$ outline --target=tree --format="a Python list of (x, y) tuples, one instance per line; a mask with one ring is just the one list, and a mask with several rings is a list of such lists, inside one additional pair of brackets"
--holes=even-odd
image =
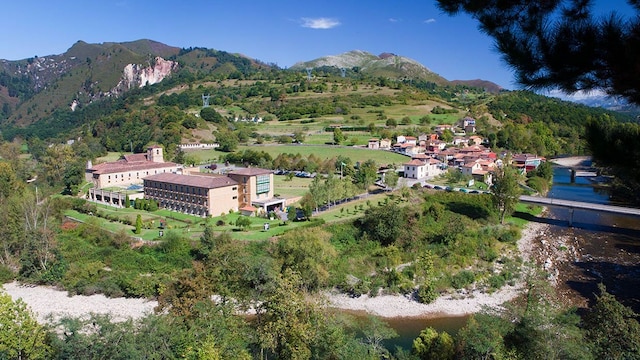
[(138, 214), (136, 218), (135, 229), (135, 234), (140, 234), (143, 226), (142, 218), (141, 214)]
[(391, 245), (397, 238), (402, 230), (406, 225), (406, 216), (402, 210), (393, 202), (387, 205), (370, 208), (365, 211), (365, 214), (358, 222), (362, 231), (367, 233), (372, 240), (376, 241), (385, 246)]
[(225, 120), (214, 108), (210, 107), (206, 107), (200, 110), (200, 117), (206, 121), (212, 122), (219, 123), (223, 122)]
[(300, 290), (301, 282), (300, 276), (290, 269), (288, 269), (276, 279), (273, 287), (258, 308), (258, 334), (261, 345), (264, 349), (272, 352), (274, 356), (269, 358), (300, 360), (311, 358), (311, 345), (316, 335), (317, 329), (315, 325), (322, 315), (318, 307), (304, 292)]
[(431, 121), (431, 117), (428, 115), (424, 115), (419, 119), (419, 123), (422, 125), (430, 125), (432, 120)]
[(471, 316), (464, 327), (458, 333), (457, 338), (458, 358), (463, 359), (498, 359), (509, 358), (505, 356), (507, 351), (504, 341), (504, 337), (512, 327), (510, 323), (498, 316), (483, 313), (479, 313)]
[(386, 120), (385, 125), (388, 127), (397, 127), (397, 121), (395, 119), (391, 118), (390, 118)]
[(448, 143), (452, 142), (454, 137), (454, 133), (449, 129), (445, 129), (439, 137), (441, 138), (439, 139), (445, 142)]
[(307, 192), (302, 198), (300, 201), (301, 209), (307, 221), (310, 220), (313, 214), (313, 209), (317, 208), (317, 204), (311, 192)]
[(47, 333), (45, 328), (37, 322), (34, 316), (21, 299), (13, 301), (10, 295), (0, 291), (0, 358), (7, 359), (48, 359), (51, 351), (50, 346), (46, 343)]
[(305, 133), (302, 131), (298, 130), (294, 132), (294, 141), (298, 143), (303, 143), (305, 140)]
[(384, 182), (386, 186), (392, 189), (396, 187), (398, 183), (399, 179), (399, 176), (395, 169), (391, 169), (391, 170), (386, 172), (384, 175)]
[(585, 326), (587, 330), (588, 338), (590, 339), (595, 357), (599, 359), (636, 359), (640, 358), (640, 327), (637, 314), (617, 301), (614, 296), (608, 293), (604, 285), (600, 284), (598, 286), (600, 294), (596, 296), (596, 304), (590, 310), (585, 319)]
[[(534, 89), (559, 89), (571, 93), (581, 90), (588, 91), (601, 89), (612, 95), (621, 96), (634, 103), (640, 104), (640, 54), (638, 50), (640, 43), (640, 17), (625, 19), (615, 12), (598, 18), (593, 14), (593, 1), (558, 0), (543, 2), (480, 2), (473, 0), (436, 0), (440, 9), (452, 15), (463, 11), (479, 21), (479, 28), (494, 39), (495, 46), (509, 66), (514, 69), (517, 81), (524, 86)], [(640, 7), (637, 1), (627, 1), (639, 13)]]
[(225, 152), (232, 152), (237, 148), (239, 140), (235, 133), (228, 130), (213, 132), (216, 139), (216, 142), (220, 145), (218, 149)]
[(329, 266), (336, 257), (336, 252), (330, 241), (331, 234), (319, 228), (305, 228), (298, 231), (285, 233), (274, 246), (273, 255), (280, 264), (283, 271), (290, 268), (300, 276), (301, 286), (310, 291), (314, 291), (322, 287), (327, 285), (329, 278)]
[(340, 128), (334, 128), (333, 134), (333, 138), (334, 144), (340, 145), (339, 144), (346, 140), (346, 138)]
[(364, 190), (368, 190), (371, 185), (376, 181), (377, 177), (377, 173), (378, 167), (373, 159), (368, 159), (368, 160), (360, 164), (356, 173), (355, 179), (357, 183), (361, 185)]
[(454, 343), (453, 338), (448, 333), (444, 331), (440, 333), (431, 327), (428, 327), (420, 332), (419, 336), (413, 341), (412, 352), (417, 355), (420, 359), (429, 360), (446, 360), (453, 359), (455, 354)]
[(385, 340), (397, 337), (399, 336), (396, 331), (388, 326), (384, 321), (376, 317), (369, 316), (366, 322), (363, 323), (361, 330), (364, 336), (364, 342), (368, 345), (371, 350), (371, 353), (382, 359), (389, 358), (389, 353), (382, 343)]
[(491, 187), (492, 197), (494, 204), (500, 213), (501, 218), (500, 219), (502, 225), (504, 221), (507, 214), (511, 214), (515, 209), (515, 207), (519, 201), (520, 189), (518, 182), (518, 175), (515, 169), (508, 165), (504, 165), (503, 167), (497, 169), (493, 181), (493, 186)]
[[(71, 147), (59, 144), (47, 148), (41, 162), (44, 176), (50, 185), (57, 185), (62, 184), (67, 168), (73, 163), (74, 165), (76, 157)], [(69, 183), (79, 183), (77, 180), (78, 170), (69, 174)], [(71, 180), (75, 175), (76, 179)]]
[(85, 171), (84, 162), (82, 158), (78, 158), (66, 165), (65, 169), (63, 173), (63, 183), (65, 187), (65, 192), (72, 195), (76, 195), (78, 191), (78, 187), (84, 180)]
[(42, 200), (42, 194), (38, 193), (37, 187), (35, 193), (26, 192), (22, 193), (21, 208), (24, 218), (24, 242), (25, 246), (21, 258), (22, 263), (21, 274), (28, 277), (32, 273), (36, 274), (41, 272), (46, 271), (51, 262), (55, 260), (56, 235), (54, 226), (56, 218), (61, 218), (61, 209), (56, 202), (56, 198), (46, 197)]
[(249, 217), (247, 216), (241, 216), (236, 220), (235, 225), (245, 231), (251, 226), (251, 221)]

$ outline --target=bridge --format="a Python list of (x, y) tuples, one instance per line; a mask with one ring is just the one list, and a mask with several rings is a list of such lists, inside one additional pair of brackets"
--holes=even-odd
[(523, 195), (519, 197), (521, 202), (531, 204), (543, 206), (551, 206), (567, 208), (569, 209), (569, 226), (572, 226), (573, 222), (573, 213), (575, 209), (601, 212), (625, 215), (636, 216), (640, 217), (640, 209), (620, 206), (608, 205), (559, 199), (551, 198)]

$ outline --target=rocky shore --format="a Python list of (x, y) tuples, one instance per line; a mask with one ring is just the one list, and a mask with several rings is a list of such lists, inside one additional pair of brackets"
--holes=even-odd
[[(406, 317), (434, 318), (448, 316), (460, 316), (478, 312), (484, 307), (498, 307), (504, 303), (513, 300), (520, 294), (523, 287), (523, 283), (517, 283), (513, 286), (506, 286), (495, 292), (488, 293), (478, 290), (441, 296), (430, 304), (423, 304), (402, 295), (362, 296), (357, 298), (353, 298), (343, 294), (328, 294), (329, 306), (343, 310), (362, 311), (385, 318)], [(530, 223), (522, 230), (522, 236), (518, 243), (518, 249), (525, 263), (531, 260), (534, 247), (534, 240), (546, 231), (548, 225), (539, 223)]]
[(35, 314), (39, 322), (43, 323), (56, 320), (66, 316), (73, 317), (85, 317), (91, 314), (109, 314), (117, 321), (123, 321), (129, 319), (137, 319), (153, 312), (158, 302), (144, 299), (124, 298), (108, 298), (101, 294), (86, 296), (81, 295), (69, 296), (67, 292), (46, 286), (23, 285), (17, 282), (2, 284), (3, 289), (15, 300), (21, 298)]
[[(377, 316), (389, 318), (400, 317), (409, 317), (432, 318), (447, 316), (459, 316), (479, 312), (484, 306), (496, 307), (517, 297), (521, 293), (522, 284), (510, 285), (492, 293), (485, 293), (478, 290), (441, 296), (430, 304), (423, 304), (401, 295), (364, 296), (353, 298), (343, 294), (327, 293), (328, 307), (353, 311), (363, 311)], [(68, 296), (67, 292), (58, 290), (52, 287), (24, 285), (13, 282), (2, 285), (4, 289), (13, 299), (21, 298), (32, 310), (41, 322), (66, 316), (79, 317), (87, 316), (91, 313), (110, 314), (117, 320), (123, 320), (129, 318), (137, 319), (153, 312), (157, 302), (151, 300), (123, 298), (108, 298), (100, 294), (88, 296)], [(527, 261), (531, 256), (534, 239), (545, 231), (547, 225), (538, 223), (529, 223), (522, 232), (522, 236), (517, 245), (522, 257)]]

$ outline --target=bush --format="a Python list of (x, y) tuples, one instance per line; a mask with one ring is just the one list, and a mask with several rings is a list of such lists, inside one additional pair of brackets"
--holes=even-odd
[(549, 188), (549, 182), (546, 180), (540, 177), (535, 176), (537, 177), (532, 177), (528, 179), (527, 180), (527, 185), (535, 190), (540, 193), (545, 194), (548, 192)]
[(516, 228), (513, 228), (513, 227), (500, 232), (497, 238), (500, 242), (515, 244), (520, 237), (520, 231)]
[(452, 276), (451, 283), (451, 284), (455, 289), (459, 289), (464, 288), (473, 283), (475, 279), (474, 275), (471, 271), (465, 270), (462, 271)]
[(419, 286), (417, 292), (417, 300), (421, 303), (428, 304), (434, 301), (439, 295), (435, 289), (432, 283), (426, 283)]
[(0, 264), (0, 284), (1, 284), (13, 281), (15, 277), (15, 274), (6, 266), (2, 264)]
[(494, 275), (488, 278), (488, 283), (491, 289), (498, 289), (502, 287), (506, 284), (506, 279), (501, 275)]

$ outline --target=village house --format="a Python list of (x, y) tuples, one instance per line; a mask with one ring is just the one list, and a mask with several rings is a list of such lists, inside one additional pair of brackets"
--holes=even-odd
[(460, 136), (455, 136), (452, 142), (453, 145), (456, 146), (467, 146), (469, 141), (467, 138)]
[(541, 163), (545, 161), (545, 159), (536, 155), (530, 154), (516, 154), (512, 156), (512, 165), (518, 168), (526, 173), (537, 168)]
[(391, 147), (392, 143), (390, 139), (388, 139), (384, 138), (386, 139), (381, 139), (380, 142), (379, 148), (382, 149), (391, 149)]
[(446, 166), (441, 162), (437, 160), (432, 158), (424, 159), (417, 158), (413, 158), (412, 160), (404, 164), (403, 163), (404, 174), (404, 178), (417, 179), (431, 178), (437, 176), (441, 174), (445, 171)]
[(377, 139), (372, 139), (374, 138), (370, 139), (369, 139), (367, 147), (368, 149), (372, 149), (375, 150), (380, 149), (380, 141)]
[(481, 145), (485, 139), (480, 136), (476, 135), (475, 135), (468, 137), (468, 144), (471, 145)]
[(453, 132), (453, 126), (449, 124), (442, 124), (435, 126), (434, 130), (436, 134), (441, 135), (444, 131), (448, 130)]

